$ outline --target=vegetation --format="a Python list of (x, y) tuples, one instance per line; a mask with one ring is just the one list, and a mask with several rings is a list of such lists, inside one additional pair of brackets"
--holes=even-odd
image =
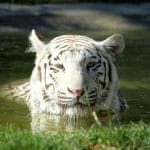
[(91, 127), (88, 131), (83, 129), (79, 132), (62, 134), (63, 133), (47, 133), (43, 134), (39, 133), (33, 134), (29, 131), (22, 131), (19, 129), (15, 129), (11, 127), (7, 128), (0, 127), (0, 149), (3, 150), (7, 149), (8, 150), (27, 150), (25, 149), (32, 150), (49, 150), (53, 149), (58, 150), (69, 150), (88, 149), (95, 150), (102, 149), (106, 150), (109, 149), (116, 150), (120, 149), (123, 150), (127, 150), (131, 149), (134, 150), (139, 149), (146, 150), (150, 149), (150, 126), (147, 125), (143, 123), (137, 124), (135, 124), (131, 123), (133, 124), (118, 126), (120, 127), (111, 127), (95, 126)]

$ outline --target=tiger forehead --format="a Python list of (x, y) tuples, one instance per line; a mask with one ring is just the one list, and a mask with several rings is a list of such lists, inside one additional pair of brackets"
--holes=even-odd
[(93, 49), (97, 49), (96, 48), (94, 44), (94, 40), (85, 36), (75, 35), (62, 35), (64, 36), (60, 36), (55, 38), (51, 41), (51, 45), (52, 51), (56, 54), (62, 53), (66, 51), (79, 51), (83, 50), (86, 51), (90, 51), (88, 52), (95, 50)]
[(59, 46), (64, 45), (72, 45), (72, 46), (76, 45), (91, 46), (92, 46), (94, 42), (95, 41), (85, 36), (75, 35), (67, 35), (65, 36), (61, 36), (57, 37), (50, 42), (53, 44), (58, 46), (61, 45)]
[(63, 36), (59, 36), (53, 39), (52, 42), (57, 42), (55, 43), (60, 42), (65, 40), (74, 41), (85, 41), (89, 42), (89, 41), (93, 42), (94, 40), (86, 36), (76, 35), (61, 35)]

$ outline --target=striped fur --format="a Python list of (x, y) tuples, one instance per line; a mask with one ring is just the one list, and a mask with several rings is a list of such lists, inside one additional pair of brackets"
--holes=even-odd
[[(57, 37), (52, 40), (48, 43), (44, 43), (37, 35), (34, 30), (33, 30), (29, 38), (31, 43), (31, 47), (29, 51), (36, 53), (35, 67), (34, 68), (30, 80), (28, 84), (28, 92), (21, 98), (26, 98), (32, 114), (39, 112), (44, 112), (55, 115), (60, 115), (72, 117), (77, 116), (85, 116), (89, 114), (91, 110), (99, 112), (103, 110), (111, 110), (114, 112), (120, 112), (126, 108), (126, 104), (124, 100), (119, 94), (119, 89), (117, 73), (116, 69), (113, 62), (116, 56), (122, 52), (124, 48), (124, 41), (122, 35), (114, 35), (110, 37), (103, 41), (99, 42), (85, 36), (75, 35), (65, 35)], [(15, 94), (21, 96), (21, 90), (16, 90)], [(75, 91), (78, 95), (80, 91), (80, 96), (76, 96)]]

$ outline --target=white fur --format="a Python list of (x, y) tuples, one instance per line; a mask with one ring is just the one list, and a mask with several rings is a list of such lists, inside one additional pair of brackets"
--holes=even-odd
[[(118, 82), (117, 72), (113, 62), (114, 57), (119, 54), (123, 51), (124, 47), (124, 41), (122, 35), (114, 35), (101, 42), (94, 41), (94, 40), (87, 37), (81, 36), (74, 36), (72, 35), (57, 37), (51, 41), (47, 44), (40, 40), (36, 34), (34, 29), (29, 37), (31, 44), (30, 52), (31, 51), (36, 53), (36, 59), (35, 66), (32, 73), (30, 81), (30, 89), (31, 95), (30, 100), (30, 108), (33, 115), (38, 112), (43, 112), (54, 115), (59, 115), (72, 117), (79, 116), (84, 116), (89, 115), (92, 110), (94, 110), (97, 112), (101, 110), (111, 109), (115, 112), (119, 112), (120, 108), (120, 104), (118, 94), (119, 87)], [(94, 80), (95, 73), (92, 71), (87, 72), (86, 66), (91, 60), (91, 56), (96, 54), (96, 49), (100, 50), (104, 60), (107, 63), (105, 59), (106, 57), (109, 61), (112, 69), (112, 77), (113, 79), (109, 86), (109, 93), (107, 98), (105, 102), (101, 101), (103, 92), (107, 92), (100, 87), (103, 85), (98, 85)], [(95, 105), (89, 108), (88, 102), (84, 99), (87, 99), (86, 92), (80, 100), (81, 103), (87, 105), (74, 105), (77, 101), (76, 97), (72, 93), (68, 91), (68, 88), (73, 90), (78, 89), (86, 89), (88, 86), (87, 94), (91, 90), (96, 89), (98, 93), (97, 96), (97, 101)], [(63, 71), (62, 70), (55, 74), (55, 76), (58, 85), (55, 85), (53, 79), (49, 75), (54, 73), (49, 71), (50, 66), (47, 65), (49, 64), (47, 56), (51, 55), (51, 63), (56, 64), (55, 58), (60, 55), (61, 51), (65, 51), (57, 63), (59, 64), (63, 64), (66, 69), (67, 70)], [(64, 47), (62, 42), (62, 48), (57, 48), (56, 44), (60, 39), (67, 38), (65, 37), (72, 39), (72, 44), (68, 43), (68, 47)], [(70, 99), (59, 100), (57, 96), (58, 91), (62, 91), (68, 96), (66, 97), (73, 97)], [(88, 41), (90, 49), (90, 53), (85, 50), (85, 46), (81, 46), (82, 44), (82, 39)], [(62, 103), (64, 102), (67, 106), (61, 107), (63, 106), (59, 105), (60, 101)], [(108, 85), (108, 77), (106, 77), (106, 85)], [(48, 100), (43, 100), (46, 95)], [(79, 53), (75, 50), (80, 50), (80, 53)], [(106, 72), (109, 72), (108, 67)], [(105, 70), (102, 67), (101, 70)]]

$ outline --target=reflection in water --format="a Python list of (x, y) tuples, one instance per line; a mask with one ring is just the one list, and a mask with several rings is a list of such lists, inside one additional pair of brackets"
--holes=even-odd
[(76, 119), (71, 119), (64, 117), (52, 115), (50, 116), (46, 114), (42, 114), (38, 113), (39, 114), (34, 115), (34, 117), (32, 117), (31, 128), (33, 132), (44, 132), (55, 131), (60, 132), (64, 131), (69, 132), (75, 131), (80, 125), (81, 124), (85, 124), (83, 123), (86, 119), (87, 121), (85, 125), (88, 126), (91, 124), (91, 120), (87, 119), (88, 118), (84, 119), (80, 119), (82, 120)]
[(35, 132), (47, 132), (52, 131), (61, 132), (65, 131), (66, 132), (72, 132), (80, 128), (81, 127), (87, 128), (87, 127), (91, 126), (94, 122), (95, 121), (91, 118), (81, 118), (83, 119), (79, 118), (69, 119), (70, 118), (54, 115), (50, 115), (52, 116), (45, 114), (41, 113), (41, 114), (39, 113), (37, 114), (35, 114), (33, 118), (32, 116), (31, 127), (32, 131)]
[[(86, 129), (95, 124), (96, 122), (93, 116), (92, 115), (87, 117), (73, 118), (69, 118), (61, 116), (55, 115), (51, 115), (51, 116), (47, 114), (43, 113), (36, 113), (32, 119), (31, 124), (31, 128), (33, 132), (73, 132), (82, 128)], [(99, 118), (102, 125), (109, 125), (111, 122), (111, 124), (115, 121), (116, 123), (116, 117), (112, 116), (108, 117), (107, 115), (107, 117), (103, 117)]]

